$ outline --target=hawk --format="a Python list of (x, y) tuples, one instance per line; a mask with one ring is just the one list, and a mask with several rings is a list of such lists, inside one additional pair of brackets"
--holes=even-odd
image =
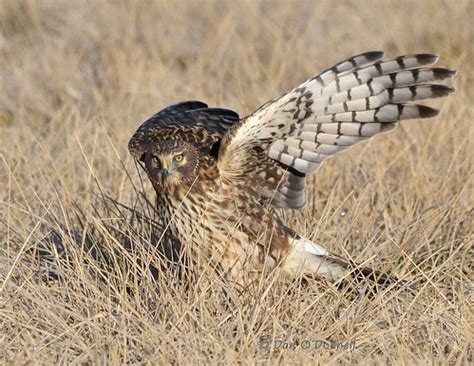
[[(372, 136), (387, 132), (397, 127), (399, 121), (408, 119), (431, 118), (438, 114), (437, 110), (414, 102), (431, 98), (443, 97), (453, 92), (453, 88), (435, 82), (453, 77), (456, 72), (449, 69), (429, 66), (437, 62), (439, 56), (431, 54), (417, 54), (382, 60), (383, 52), (375, 51), (357, 55), (339, 63), (308, 80), (289, 92), (267, 102), (247, 117), (241, 118), (235, 111), (210, 107), (201, 101), (187, 101), (167, 107), (150, 118), (139, 127), (129, 142), (129, 150), (145, 171), (157, 194), (156, 207), (158, 213), (175, 238), (190, 248), (193, 257), (203, 259), (222, 271), (237, 283), (246, 284), (258, 275), (274, 269), (291, 278), (310, 275), (337, 282), (350, 274), (354, 274), (354, 263), (332, 253), (322, 246), (299, 234), (282, 222), (276, 209), (295, 209), (303, 207), (306, 201), (306, 177), (315, 172), (325, 160)], [(358, 276), (373, 276), (377, 273), (368, 268), (357, 268)]]

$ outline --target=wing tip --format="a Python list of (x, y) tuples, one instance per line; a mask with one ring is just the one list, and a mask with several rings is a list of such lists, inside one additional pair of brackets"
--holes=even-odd
[(439, 114), (439, 110), (434, 108), (423, 105), (419, 105), (418, 108), (420, 118), (432, 118), (438, 115)]
[(433, 68), (432, 70), (435, 78), (438, 80), (441, 80), (451, 78), (455, 76), (456, 76), (457, 72), (458, 71), (446, 68)]
[(431, 85), (432, 97), (434, 98), (443, 97), (452, 94), (455, 90), (455, 88), (450, 86), (438, 84), (433, 84), (435, 85)]
[(419, 63), (423, 65), (436, 63), (439, 59), (439, 55), (435, 54), (425, 53), (422, 53), (414, 55)]
[(370, 61), (374, 61), (379, 59), (383, 57), (384, 55), (384, 51), (378, 50), (376, 51), (369, 51), (362, 54), (360, 54), (364, 56)]

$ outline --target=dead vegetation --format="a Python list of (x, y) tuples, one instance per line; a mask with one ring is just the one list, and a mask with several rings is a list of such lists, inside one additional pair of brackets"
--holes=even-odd
[[(193, 364), (274, 362), (315, 364), (358, 363), (439, 363), (466, 364), (472, 361), (472, 265), (472, 163), (473, 77), (471, 1), (339, 1), (101, 1), (0, 1), (0, 7), (0, 135), (2, 139), (0, 179), (0, 352), (2, 363), (34, 364), (105, 363)], [(375, 297), (341, 291), (323, 283), (281, 283), (270, 277), (245, 296), (239, 296), (221, 279), (209, 285), (207, 273), (189, 275), (167, 261), (170, 251), (156, 242), (167, 243), (146, 200), (154, 200), (150, 184), (141, 179), (127, 151), (127, 141), (140, 122), (167, 104), (188, 99), (206, 100), (210, 105), (232, 108), (244, 115), (259, 105), (346, 56), (372, 49), (384, 49), (389, 56), (422, 51), (441, 54), (440, 64), (459, 70), (453, 83), (457, 90), (450, 98), (432, 103), (442, 110), (435, 120), (405, 122), (398, 130), (361, 145), (327, 162), (313, 179), (311, 201), (303, 211), (286, 213), (286, 218), (299, 231), (352, 260), (393, 273), (416, 286), (415, 294), (400, 288), (379, 292)], [(317, 340), (356, 344), (354, 350), (315, 349)]]

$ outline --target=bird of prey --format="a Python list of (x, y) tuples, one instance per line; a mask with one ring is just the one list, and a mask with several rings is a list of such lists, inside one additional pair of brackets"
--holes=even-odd
[[(204, 102), (188, 101), (167, 107), (150, 118), (139, 127), (129, 142), (129, 151), (144, 169), (157, 194), (156, 209), (174, 237), (191, 250), (192, 256), (211, 264), (237, 283), (243, 285), (275, 268), (287, 277), (314, 276), (336, 282), (354, 273), (354, 263), (330, 252), (321, 245), (306, 238), (284, 224), (275, 209), (299, 209), (306, 203), (306, 177), (315, 172), (325, 160), (357, 143), (395, 128), (401, 120), (435, 117), (438, 113), (436, 109), (415, 103), (421, 100), (446, 96), (455, 89), (435, 82), (452, 77), (456, 72), (445, 68), (432, 67), (439, 57), (432, 54), (415, 54), (383, 60), (383, 52), (374, 51), (356, 55), (331, 67), (286, 93), (267, 102), (247, 117), (241, 118), (231, 110), (208, 107)], [(368, 276), (377, 273), (368, 268), (358, 268), (358, 274)]]

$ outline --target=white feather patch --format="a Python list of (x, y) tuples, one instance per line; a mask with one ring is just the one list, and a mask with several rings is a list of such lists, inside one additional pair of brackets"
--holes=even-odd
[(327, 254), (328, 252), (325, 248), (317, 244), (306, 238), (302, 237), (301, 238), (294, 241), (293, 244), (294, 248), (296, 251), (300, 251), (312, 254), (319, 256), (323, 256)]

